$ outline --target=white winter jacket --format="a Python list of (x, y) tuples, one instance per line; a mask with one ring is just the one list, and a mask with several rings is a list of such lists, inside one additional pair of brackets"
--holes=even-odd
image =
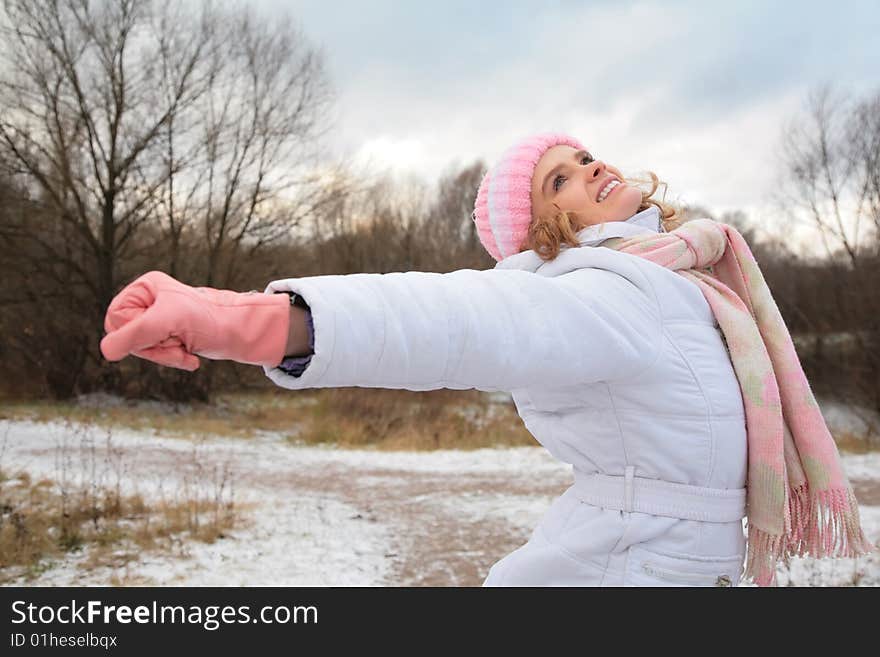
[(444, 388), (510, 392), (526, 427), (551, 454), (573, 466), (574, 484), (551, 505), (526, 544), (493, 565), (484, 584), (521, 586), (736, 585), (742, 575), (746, 544), (743, 526), (747, 456), (744, 407), (740, 391), (719, 327), (699, 287), (675, 273), (636, 256), (597, 246), (605, 239), (660, 230), (659, 212), (652, 207), (626, 220), (590, 226), (578, 233), (581, 247), (564, 249), (553, 261), (544, 263), (533, 250), (512, 255), (486, 271), (464, 269), (445, 274), (419, 272), (317, 276), (272, 281), (266, 292), (294, 291), (310, 305), (315, 331), (314, 357), (300, 378), (267, 366), (266, 373), (278, 386), (292, 389), (352, 386), (424, 390)]

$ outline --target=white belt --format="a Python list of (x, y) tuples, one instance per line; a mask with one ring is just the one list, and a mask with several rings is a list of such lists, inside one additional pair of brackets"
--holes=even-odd
[(625, 476), (614, 476), (596, 473), (587, 473), (574, 469), (574, 487), (578, 499), (588, 504), (628, 512), (637, 512), (683, 519), (710, 522), (731, 522), (739, 520), (746, 515), (746, 489), (720, 489), (694, 486), (634, 476), (635, 466), (626, 466)]

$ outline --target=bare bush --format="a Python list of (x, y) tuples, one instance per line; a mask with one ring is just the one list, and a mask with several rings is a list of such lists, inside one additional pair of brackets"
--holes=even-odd
[(190, 460), (181, 464), (185, 474), (166, 495), (143, 494), (133, 481), (131, 457), (115, 443), (110, 428), (99, 431), (90, 423), (62, 421), (55, 436), (53, 477), (33, 477), (25, 470), (15, 471), (0, 459), (0, 582), (38, 575), (67, 553), (86, 551), (88, 556), (79, 564), (81, 568), (117, 567), (137, 560), (143, 550), (184, 550), (191, 541), (212, 542), (225, 536), (240, 520), (234, 498), (233, 476), (228, 462), (206, 467), (202, 448), (194, 447)]

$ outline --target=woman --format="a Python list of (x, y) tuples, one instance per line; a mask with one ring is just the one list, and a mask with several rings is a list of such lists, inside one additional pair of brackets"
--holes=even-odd
[[(554, 456), (573, 465), (574, 483), (548, 510), (527, 543), (491, 567), (484, 585), (580, 585), (584, 586), (737, 585), (743, 576), (747, 545), (743, 527), (749, 484), (751, 574), (762, 584), (774, 584), (775, 562), (786, 550), (850, 556), (871, 549), (858, 526), (857, 508), (821, 416), (807, 427), (795, 426), (795, 443), (786, 427), (770, 361), (754, 355), (762, 336), (748, 310), (729, 288), (715, 281), (712, 262), (728, 273), (735, 248), (748, 250), (741, 241), (726, 249), (713, 222), (699, 220), (669, 234), (680, 222), (676, 215), (628, 184), (619, 170), (593, 157), (578, 141), (565, 135), (543, 134), (527, 138), (509, 149), (479, 185), (474, 216), (481, 242), (498, 263), (494, 269), (304, 277), (273, 281), (262, 294), (191, 288), (157, 271), (146, 274), (121, 291), (108, 308), (101, 351), (112, 361), (131, 353), (168, 366), (197, 369), (197, 355), (260, 365), (276, 384), (289, 389), (352, 386), (425, 390), (443, 388), (509, 391), (527, 428)], [(798, 451), (810, 459), (814, 498), (818, 482), (834, 482), (832, 518), (845, 528), (840, 541), (815, 528), (824, 498), (811, 505)], [(759, 275), (749, 269), (735, 287), (747, 298)], [(754, 388), (752, 361), (765, 365), (769, 373)], [(723, 321), (736, 349), (729, 352), (717, 317)], [(788, 401), (791, 382), (780, 388)]]
[[(557, 458), (573, 464), (575, 484), (554, 502), (525, 545), (493, 566), (485, 585), (579, 584), (583, 585), (735, 585), (740, 581), (745, 554), (744, 517), (747, 450), (742, 397), (716, 321), (700, 290), (667, 269), (605, 249), (573, 249), (559, 256), (560, 246), (599, 246), (607, 239), (664, 231), (662, 213), (616, 168), (594, 158), (577, 140), (552, 133), (525, 140), (509, 151), (483, 181), (478, 194), (475, 216), (481, 240), (503, 270), (524, 270), (558, 278), (590, 267), (593, 277), (582, 282), (595, 290), (587, 302), (598, 306), (599, 320), (612, 326), (603, 377), (573, 385), (534, 388), (513, 393), (518, 409), (531, 433)], [(565, 327), (586, 342), (595, 339), (593, 324)], [(670, 229), (679, 222), (673, 213), (663, 208)], [(531, 248), (520, 252), (522, 242)]]

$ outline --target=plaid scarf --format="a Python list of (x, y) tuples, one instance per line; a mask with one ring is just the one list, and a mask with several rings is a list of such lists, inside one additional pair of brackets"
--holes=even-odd
[(860, 528), (858, 504), (842, 467), (839, 454), (804, 373), (787, 328), (754, 257), (743, 236), (734, 227), (708, 219), (698, 219), (687, 222), (671, 232), (609, 239), (602, 246), (635, 255), (670, 269), (699, 286), (721, 328), (743, 396), (748, 444), (747, 512), (748, 548), (744, 577), (761, 586), (776, 586), (776, 563), (782, 557), (810, 555), (816, 557), (855, 557), (875, 549)]

